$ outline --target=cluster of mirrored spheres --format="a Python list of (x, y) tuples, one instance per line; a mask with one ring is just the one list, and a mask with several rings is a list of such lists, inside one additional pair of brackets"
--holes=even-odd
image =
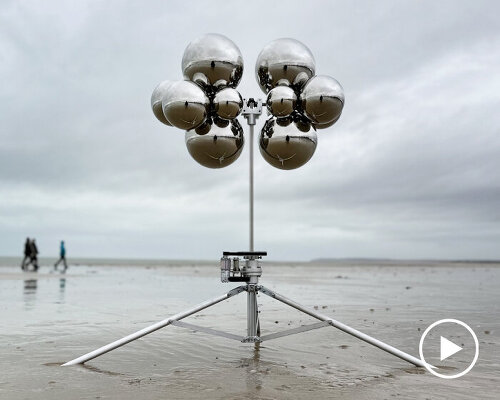
[[(151, 99), (152, 112), (163, 123), (186, 131), (185, 138), (187, 148), (192, 157), (204, 167), (219, 168), (232, 164), (240, 155), (244, 144), (243, 129), (237, 118), (243, 110), (243, 98), (236, 89), (242, 77), (244, 65), (240, 50), (229, 38), (218, 34), (207, 34), (189, 43), (185, 50), (182, 60), (183, 81), (163, 81), (154, 89)], [(314, 153), (317, 145), (316, 130), (330, 127), (340, 118), (344, 103), (344, 95), (342, 87), (334, 78), (323, 75), (315, 75), (315, 60), (310, 50), (304, 44), (294, 39), (287, 38), (271, 41), (259, 54), (255, 68), (258, 84), (267, 96), (266, 105), (270, 116), (261, 130), (259, 141), (261, 154), (268, 163), (278, 168), (287, 170), (297, 168), (307, 163)]]

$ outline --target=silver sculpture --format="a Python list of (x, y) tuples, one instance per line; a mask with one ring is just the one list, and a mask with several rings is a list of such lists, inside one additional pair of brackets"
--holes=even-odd
[(193, 129), (201, 125), (207, 119), (207, 109), (209, 105), (209, 99), (202, 89), (197, 85), (188, 81), (179, 81), (171, 84), (166, 91), (162, 102), (163, 112), (166, 119), (175, 127), (188, 130)]
[(269, 113), (276, 117), (281, 118), (287, 117), (291, 115), (295, 110), (297, 105), (297, 96), (295, 92), (291, 87), (285, 86), (277, 86), (269, 91), (266, 101), (267, 107)]
[(208, 125), (208, 131), (202, 135), (199, 134), (194, 131), (187, 131), (185, 135), (186, 146), (190, 155), (200, 164), (209, 168), (220, 168), (225, 167), (231, 164), (240, 156), (244, 143), (243, 130), (237, 119), (230, 121), (220, 121), (223, 123), (213, 123)]
[(165, 80), (158, 85), (154, 90), (151, 97), (151, 104), (152, 110), (155, 116), (159, 121), (168, 126), (173, 126), (166, 118), (163, 112), (162, 102), (163, 98), (166, 94), (169, 88), (173, 82), (168, 80)]
[(266, 93), (277, 85), (293, 86), (295, 88), (299, 88), (310, 78), (315, 74), (315, 62), (314, 57), (308, 47), (297, 40), (289, 38), (285, 38), (272, 41), (265, 46), (258, 56), (255, 69), (257, 80), (262, 90)]
[(186, 48), (182, 60), (182, 71), (185, 79), (193, 81), (203, 87), (210, 86), (217, 88), (228, 86), (235, 88), (239, 83), (243, 73), (243, 59), (239, 48), (229, 39), (221, 34), (207, 34), (192, 41)]
[(305, 85), (301, 92), (300, 97), (301, 106), (305, 114), (314, 124), (325, 125), (337, 120), (341, 115), (345, 99), (343, 89), (338, 81), (330, 76), (313, 76)]
[(299, 168), (309, 161), (316, 149), (317, 143), (317, 135), (313, 127), (307, 124), (301, 124), (290, 119), (282, 121), (272, 117), (266, 121), (262, 130), (259, 142), (261, 154), (266, 161), (273, 166), (280, 169), (289, 170)]
[[(267, 95), (266, 103), (269, 113), (277, 118), (268, 120), (262, 129), (259, 142), (261, 153), (266, 161), (274, 167), (282, 169), (295, 169), (307, 163), (314, 153), (317, 142), (316, 129), (325, 129), (333, 125), (339, 118), (344, 104), (344, 96), (342, 88), (336, 80), (327, 76), (314, 76), (316, 67), (314, 58), (310, 50), (302, 43), (294, 39), (287, 38), (275, 40), (266, 45), (259, 55), (255, 67), (257, 80), (261, 88)], [(274, 135), (269, 133), (273, 130), (277, 130)]]
[(240, 113), (242, 109), (243, 105), (243, 100), (239, 92), (235, 89), (227, 87), (220, 90), (216, 93), (213, 100), (214, 110), (218, 117), (227, 120), (232, 120), (236, 118)]
[[(173, 325), (244, 342), (256, 343), (329, 326), (334, 327), (415, 365), (422, 367), (426, 365), (423, 361), (329, 317), (324, 316), (258, 284), (262, 271), (260, 260), (267, 252), (255, 252), (253, 246), (253, 134), (256, 121), (262, 113), (263, 105), (261, 100), (247, 99), (243, 100), (235, 88), (240, 81), (243, 70), (243, 62), (240, 51), (234, 43), (222, 35), (208, 34), (190, 43), (186, 49), (182, 62), (182, 70), (186, 81), (172, 83), (162, 82), (153, 92), (151, 103), (154, 114), (161, 122), (186, 130), (186, 145), (191, 156), (201, 165), (211, 168), (220, 168), (232, 164), (241, 154), (244, 141), (242, 128), (236, 118), (241, 113), (246, 118), (249, 128), (250, 172), (250, 250), (242, 252), (225, 252), (221, 261), (221, 281), (226, 282), (245, 282), (244, 286), (239, 286), (220, 296), (136, 332), (64, 364), (71, 365), (83, 363), (166, 326)], [(332, 125), (340, 118), (344, 103), (343, 89), (335, 79), (325, 76), (315, 76), (315, 62), (311, 52), (306, 46), (294, 39), (279, 39), (267, 44), (259, 55), (256, 65), (257, 82), (267, 95), (267, 109), (271, 115), (262, 128), (259, 141), (261, 153), (266, 161), (278, 168), (287, 170), (297, 168), (307, 163), (314, 153), (317, 145), (316, 129), (323, 129)], [(241, 336), (181, 321), (180, 320), (245, 291), (247, 292), (247, 336)], [(320, 322), (261, 336), (258, 308), (256, 297), (259, 292), (311, 316)], [(163, 114), (159, 112), (161, 101)]]

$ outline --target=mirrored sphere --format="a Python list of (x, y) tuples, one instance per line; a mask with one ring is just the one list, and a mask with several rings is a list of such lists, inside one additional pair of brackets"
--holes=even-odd
[(173, 82), (171, 81), (165, 80), (158, 85), (154, 90), (151, 97), (151, 104), (152, 110), (157, 119), (164, 124), (168, 126), (172, 126), (165, 117), (162, 106), (162, 100), (166, 92)]
[(315, 124), (327, 124), (338, 119), (342, 112), (345, 100), (343, 88), (337, 80), (329, 76), (319, 75), (312, 78), (306, 83), (300, 95), (301, 106), (306, 116)]
[(193, 129), (201, 125), (205, 120), (207, 116), (207, 108), (209, 105), (209, 99), (201, 88), (192, 82), (188, 81), (181, 81), (177, 82), (173, 82), (168, 88), (162, 100), (163, 114), (170, 124), (180, 129), (189, 130)]
[(313, 155), (317, 145), (317, 135), (314, 129), (309, 124), (309, 129), (306, 133), (303, 126), (300, 130), (296, 123), (289, 120), (286, 124), (282, 121), (278, 124), (276, 118), (272, 117), (266, 121), (266, 122), (261, 132), (259, 144), (261, 154), (268, 163), (277, 168), (285, 170), (289, 170), (301, 167), (308, 162)]
[(185, 137), (187, 149), (192, 157), (200, 164), (209, 168), (223, 168), (233, 163), (240, 156), (244, 143), (243, 130), (239, 122), (235, 119), (228, 123), (226, 127), (219, 126), (214, 123), (210, 127), (209, 131), (203, 135), (199, 135), (194, 131), (187, 131)]
[(240, 81), (243, 73), (243, 59), (240, 50), (230, 39), (223, 35), (210, 33), (202, 36), (194, 40), (186, 47), (182, 60), (182, 69), (185, 79), (191, 80), (202, 86), (209, 85), (207, 86), (223, 87), (225, 86), (236, 87)]
[(269, 91), (266, 102), (268, 111), (274, 116), (279, 118), (286, 117), (292, 114), (295, 109), (297, 102), (297, 97), (293, 89), (289, 87), (285, 86), (278, 86)]
[(299, 88), (310, 78), (315, 74), (315, 60), (309, 48), (302, 43), (294, 39), (288, 38), (284, 38), (275, 40), (266, 45), (260, 53), (257, 60), (255, 69), (257, 80), (262, 90), (266, 93), (278, 84), (292, 86), (295, 88)]
[(210, 131), (212, 123), (211, 122), (209, 119), (206, 119), (201, 125), (194, 129), (195, 132), (199, 135), (204, 135), (208, 133)]
[(231, 120), (235, 118), (239, 115), (241, 111), (243, 106), (243, 102), (242, 98), (240, 94), (236, 89), (232, 88), (224, 88), (216, 93), (213, 101), (214, 109), (217, 115), (222, 119)]

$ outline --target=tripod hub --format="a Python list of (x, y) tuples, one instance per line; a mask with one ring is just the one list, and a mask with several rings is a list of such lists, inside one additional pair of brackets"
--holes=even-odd
[[(223, 256), (220, 261), (221, 275), (221, 282), (225, 283), (230, 282), (245, 282), (250, 285), (255, 285), (258, 283), (258, 279), (262, 274), (262, 268), (260, 262), (263, 256), (267, 256), (267, 252), (259, 251), (246, 251), (234, 252), (224, 251)], [(239, 257), (242, 257), (244, 261), (241, 263)]]

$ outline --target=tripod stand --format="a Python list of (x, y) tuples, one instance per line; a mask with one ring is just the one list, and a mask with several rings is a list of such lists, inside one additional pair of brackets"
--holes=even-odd
[[(331, 318), (320, 314), (301, 305), (290, 299), (263, 286), (258, 284), (258, 280), (262, 273), (262, 269), (259, 260), (268, 253), (262, 252), (225, 252), (221, 262), (221, 281), (226, 282), (245, 282), (246, 284), (237, 287), (220, 296), (202, 303), (192, 308), (129, 335), (66, 363), (62, 366), (82, 364), (97, 357), (169, 325), (181, 327), (246, 343), (258, 343), (290, 335), (330, 326), (338, 329), (415, 365), (424, 368), (424, 363), (419, 359), (383, 342)], [(185, 318), (245, 291), (247, 292), (247, 336), (242, 336), (181, 321)], [(257, 296), (258, 291), (320, 321), (315, 323), (261, 336), (257, 302)], [(243, 256), (245, 265), (240, 269), (238, 256)], [(232, 260), (229, 256), (235, 256)]]

